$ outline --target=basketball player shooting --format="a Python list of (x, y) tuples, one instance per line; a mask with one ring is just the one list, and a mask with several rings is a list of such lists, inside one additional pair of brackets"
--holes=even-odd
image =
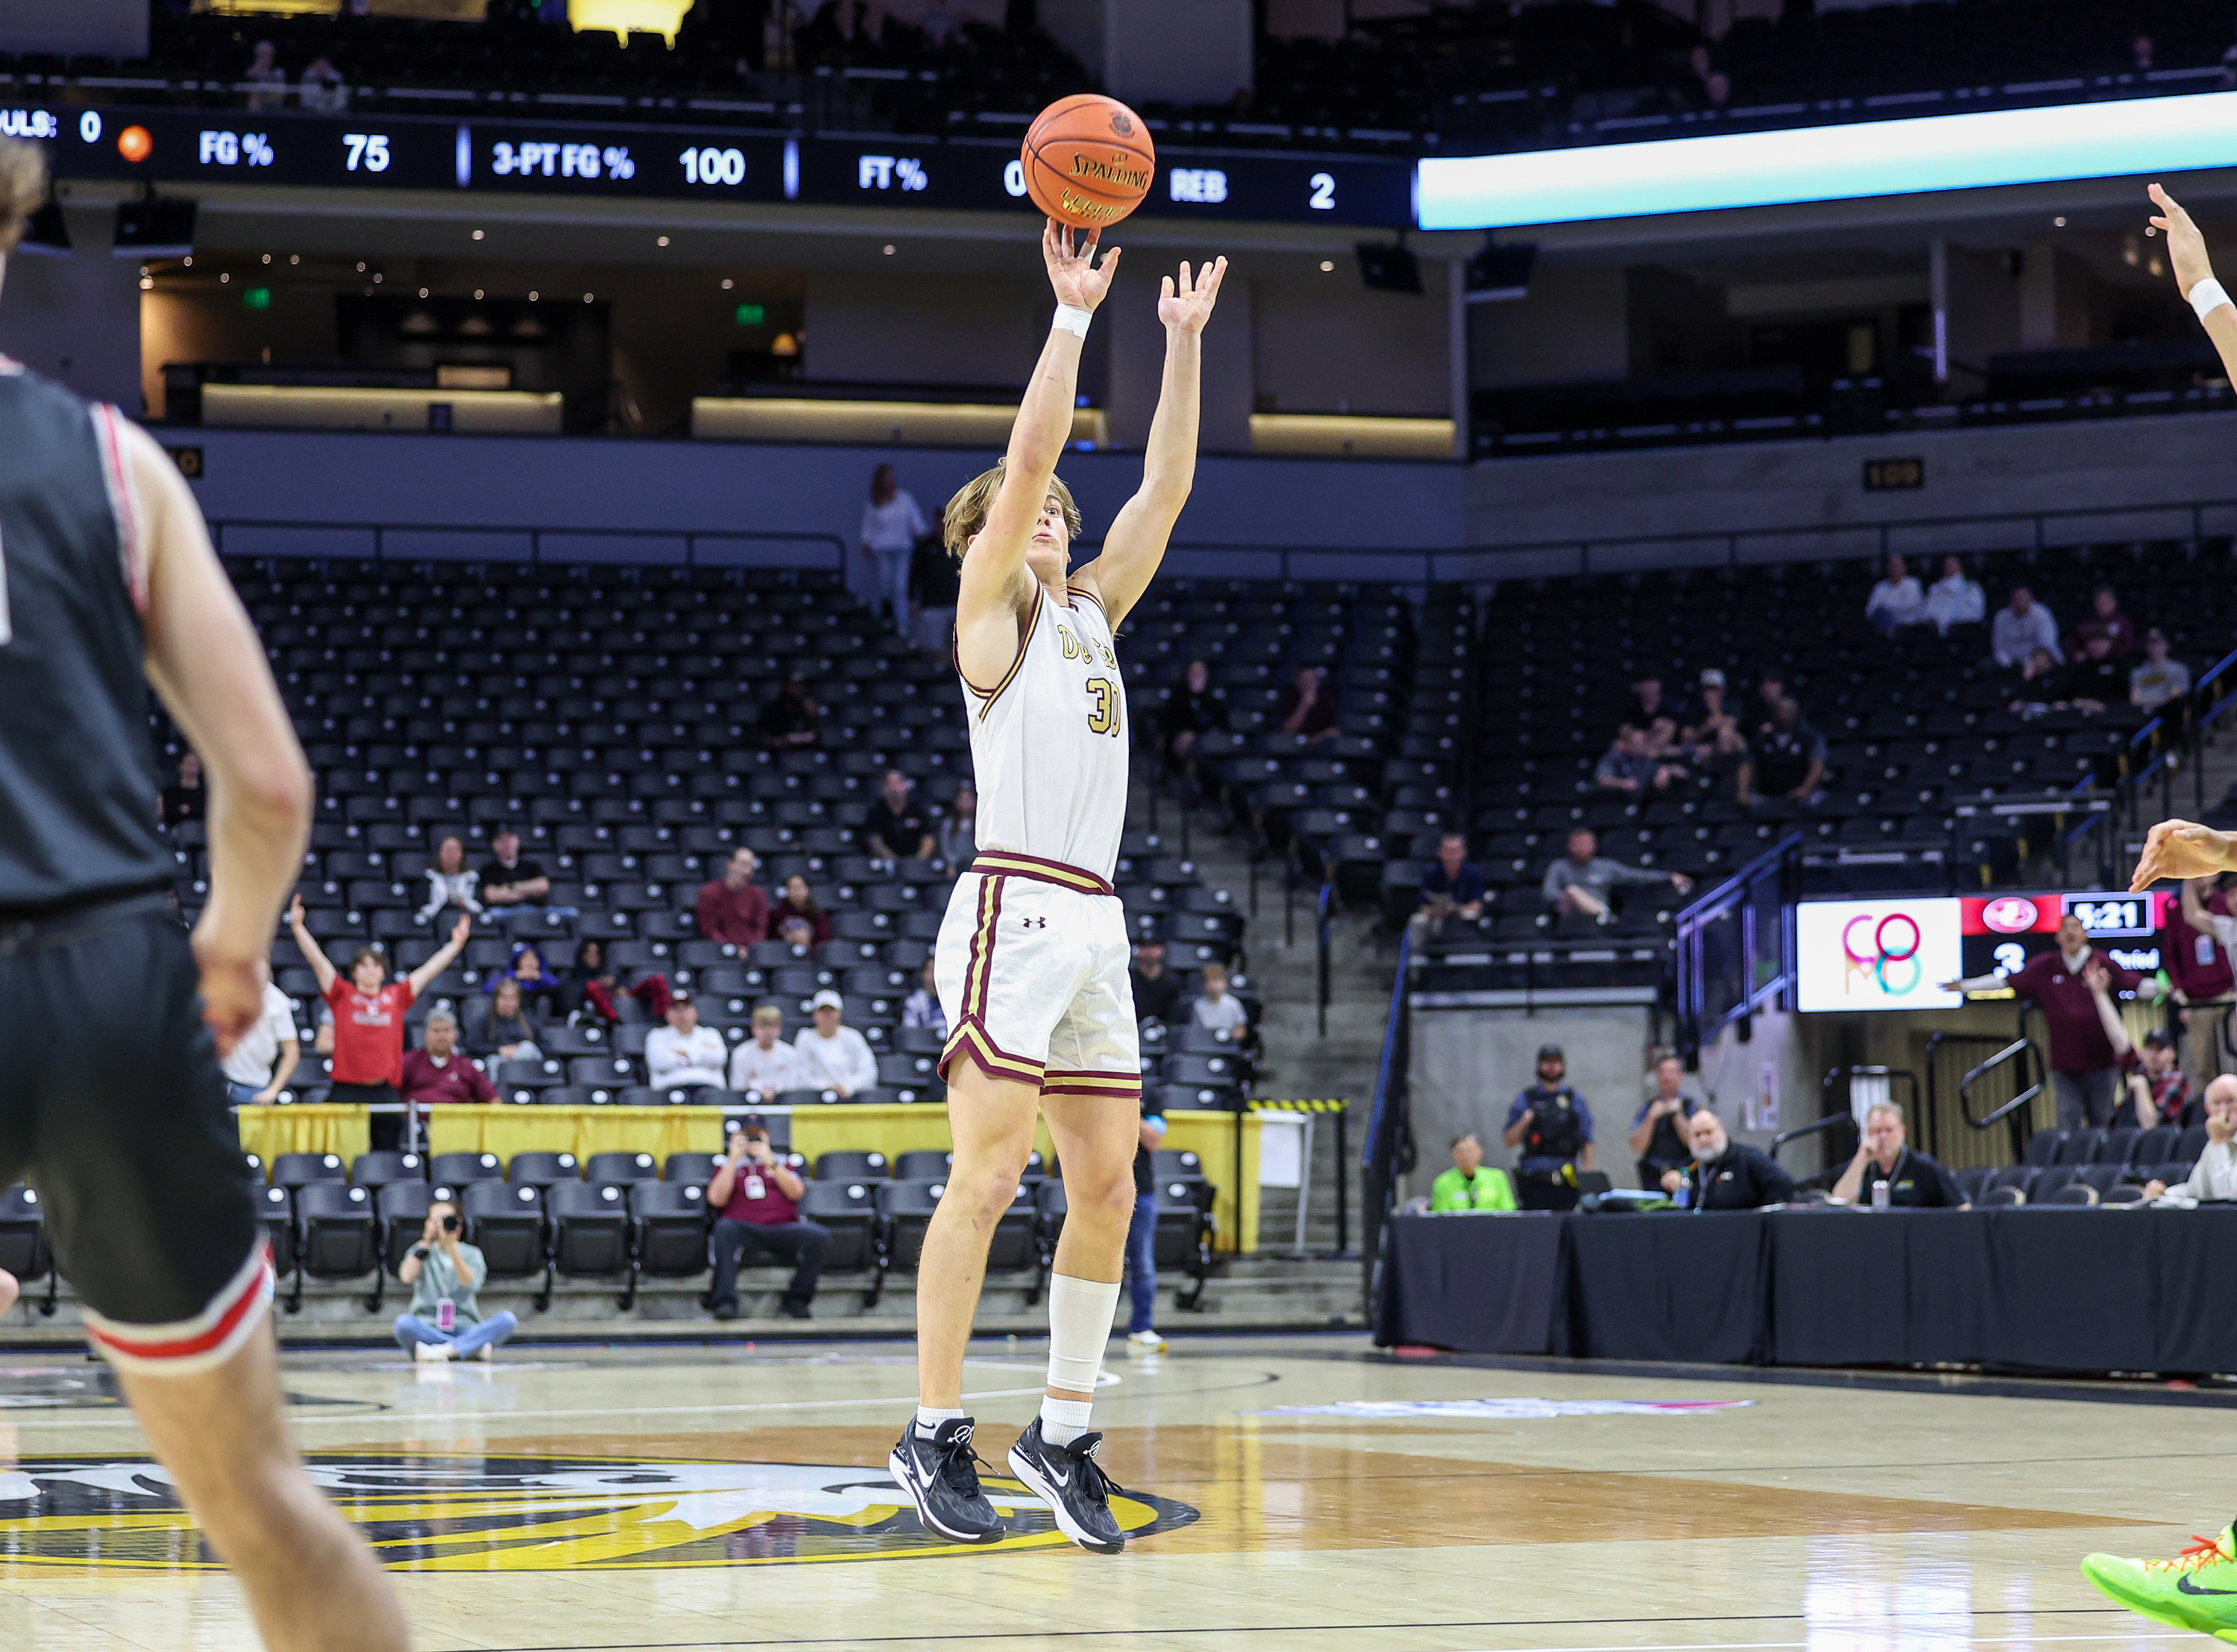
[[(163, 448), (109, 406), (92, 405), (0, 358), (0, 1186), (30, 1172), (60, 1265), (82, 1300), (89, 1339), (110, 1362), (153, 1449), (212, 1546), (236, 1574), (266, 1645), (295, 1652), (404, 1652), (408, 1636), (394, 1596), (364, 1545), (306, 1475), (290, 1438), (268, 1312), (273, 1275), (217, 1059), (258, 1017), (277, 912), (300, 865), (313, 802), (309, 773), (254, 630), (212, 549), (195, 499)], [(145, 711), (150, 684), (201, 757), (208, 785), (209, 898), (190, 939), (171, 906), (174, 859), (158, 830)], [(0, 269), (47, 188), (38, 150), (0, 138)]]
[(1143, 484), (1111, 525), (1100, 556), (1067, 572), (1082, 517), (1054, 468), (1070, 435), (1083, 342), (1120, 258), (1051, 220), (1041, 245), (1058, 308), (1002, 463), (960, 490), (945, 512), (946, 543), (961, 563), (954, 654), (966, 701), (978, 787), (977, 858), (955, 886), (935, 948), (935, 979), (951, 1031), (942, 1058), (954, 1161), (923, 1246), (918, 1290), (919, 1409), (889, 1458), (927, 1528), (963, 1543), (998, 1542), (1006, 1528), (980, 1488), (961, 1392), (962, 1368), (995, 1221), (1011, 1206), (1044, 1117), (1060, 1163), (1068, 1208), (1051, 1284), (1048, 1381), (1039, 1415), (1007, 1454), (1012, 1471), (1046, 1504), (1066, 1537), (1098, 1553), (1123, 1549), (1089, 1417), (1118, 1296), (1140, 1132), (1138, 1044), (1123, 913), (1112, 885), (1127, 802), (1129, 728), (1113, 633), (1155, 576), (1193, 481), (1199, 419), (1201, 339), (1226, 270), (1225, 259), (1164, 279), (1157, 309), (1167, 337), (1160, 400), (1148, 436)]

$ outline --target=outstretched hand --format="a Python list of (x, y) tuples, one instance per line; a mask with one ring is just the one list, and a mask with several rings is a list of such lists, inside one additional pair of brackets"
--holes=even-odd
[(1189, 334), (1200, 334), (1212, 313), (1227, 267), (1227, 260), (1222, 255), (1197, 271), (1192, 279), (1191, 265), (1184, 260), (1180, 266), (1178, 280), (1171, 275), (1163, 279), (1158, 309), (1158, 319), (1169, 329)]
[(2201, 233), (2187, 211), (2156, 181), (2149, 186), (2148, 194), (2162, 210), (2148, 221), (2167, 238), (2170, 260), (2180, 292), (2187, 299), (2194, 285), (2214, 275)]
[(457, 920), (451, 933), (451, 943), (455, 945), (463, 945), (469, 938), (472, 931), (472, 921), (470, 916), (462, 914)]
[(1046, 222), (1042, 247), (1049, 279), (1059, 304), (1092, 313), (1106, 295), (1122, 250), (1114, 247), (1106, 252), (1099, 268), (1094, 257), (1099, 244), (1099, 231), (1076, 231), (1052, 219)]
[(2152, 826), (2130, 882), (2130, 892), (2141, 892), (2160, 879), (2186, 879), (2206, 876), (2237, 866), (2237, 846), (2229, 834), (2192, 822), (2174, 819)]
[(305, 920), (305, 907), (300, 894), (295, 894), (291, 899), (287, 917), (291, 925), (301, 925)]

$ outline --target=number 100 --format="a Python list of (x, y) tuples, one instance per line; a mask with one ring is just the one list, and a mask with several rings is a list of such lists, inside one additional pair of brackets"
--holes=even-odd
[(746, 160), (742, 152), (736, 148), (685, 148), (680, 158), (687, 183), (700, 185), (736, 185), (742, 182), (746, 174)]

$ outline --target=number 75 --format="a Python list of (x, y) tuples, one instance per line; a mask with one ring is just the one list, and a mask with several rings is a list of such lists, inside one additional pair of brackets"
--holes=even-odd
[(345, 134), (343, 137), (346, 150), (345, 170), (351, 171), (385, 172), (390, 165), (389, 137), (384, 134)]

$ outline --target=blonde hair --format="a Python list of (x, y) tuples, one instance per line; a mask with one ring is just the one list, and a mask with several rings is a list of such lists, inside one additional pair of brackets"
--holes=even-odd
[(1224, 984), (1228, 984), (1230, 979), (1227, 970), (1224, 965), (1215, 962), (1204, 964), (1200, 972), (1200, 979), (1208, 983), (1215, 978)]
[[(966, 484), (952, 497), (943, 513), (943, 540), (950, 555), (960, 561), (971, 538), (982, 530), (1006, 476), (1006, 459)], [(1047, 490), (1060, 504), (1069, 535), (1076, 539), (1083, 530), (1083, 518), (1072, 494), (1061, 478), (1052, 476)]]
[(16, 246), (29, 217), (45, 201), (48, 191), (48, 168), (43, 151), (29, 142), (0, 138), (0, 254), (11, 250)]

